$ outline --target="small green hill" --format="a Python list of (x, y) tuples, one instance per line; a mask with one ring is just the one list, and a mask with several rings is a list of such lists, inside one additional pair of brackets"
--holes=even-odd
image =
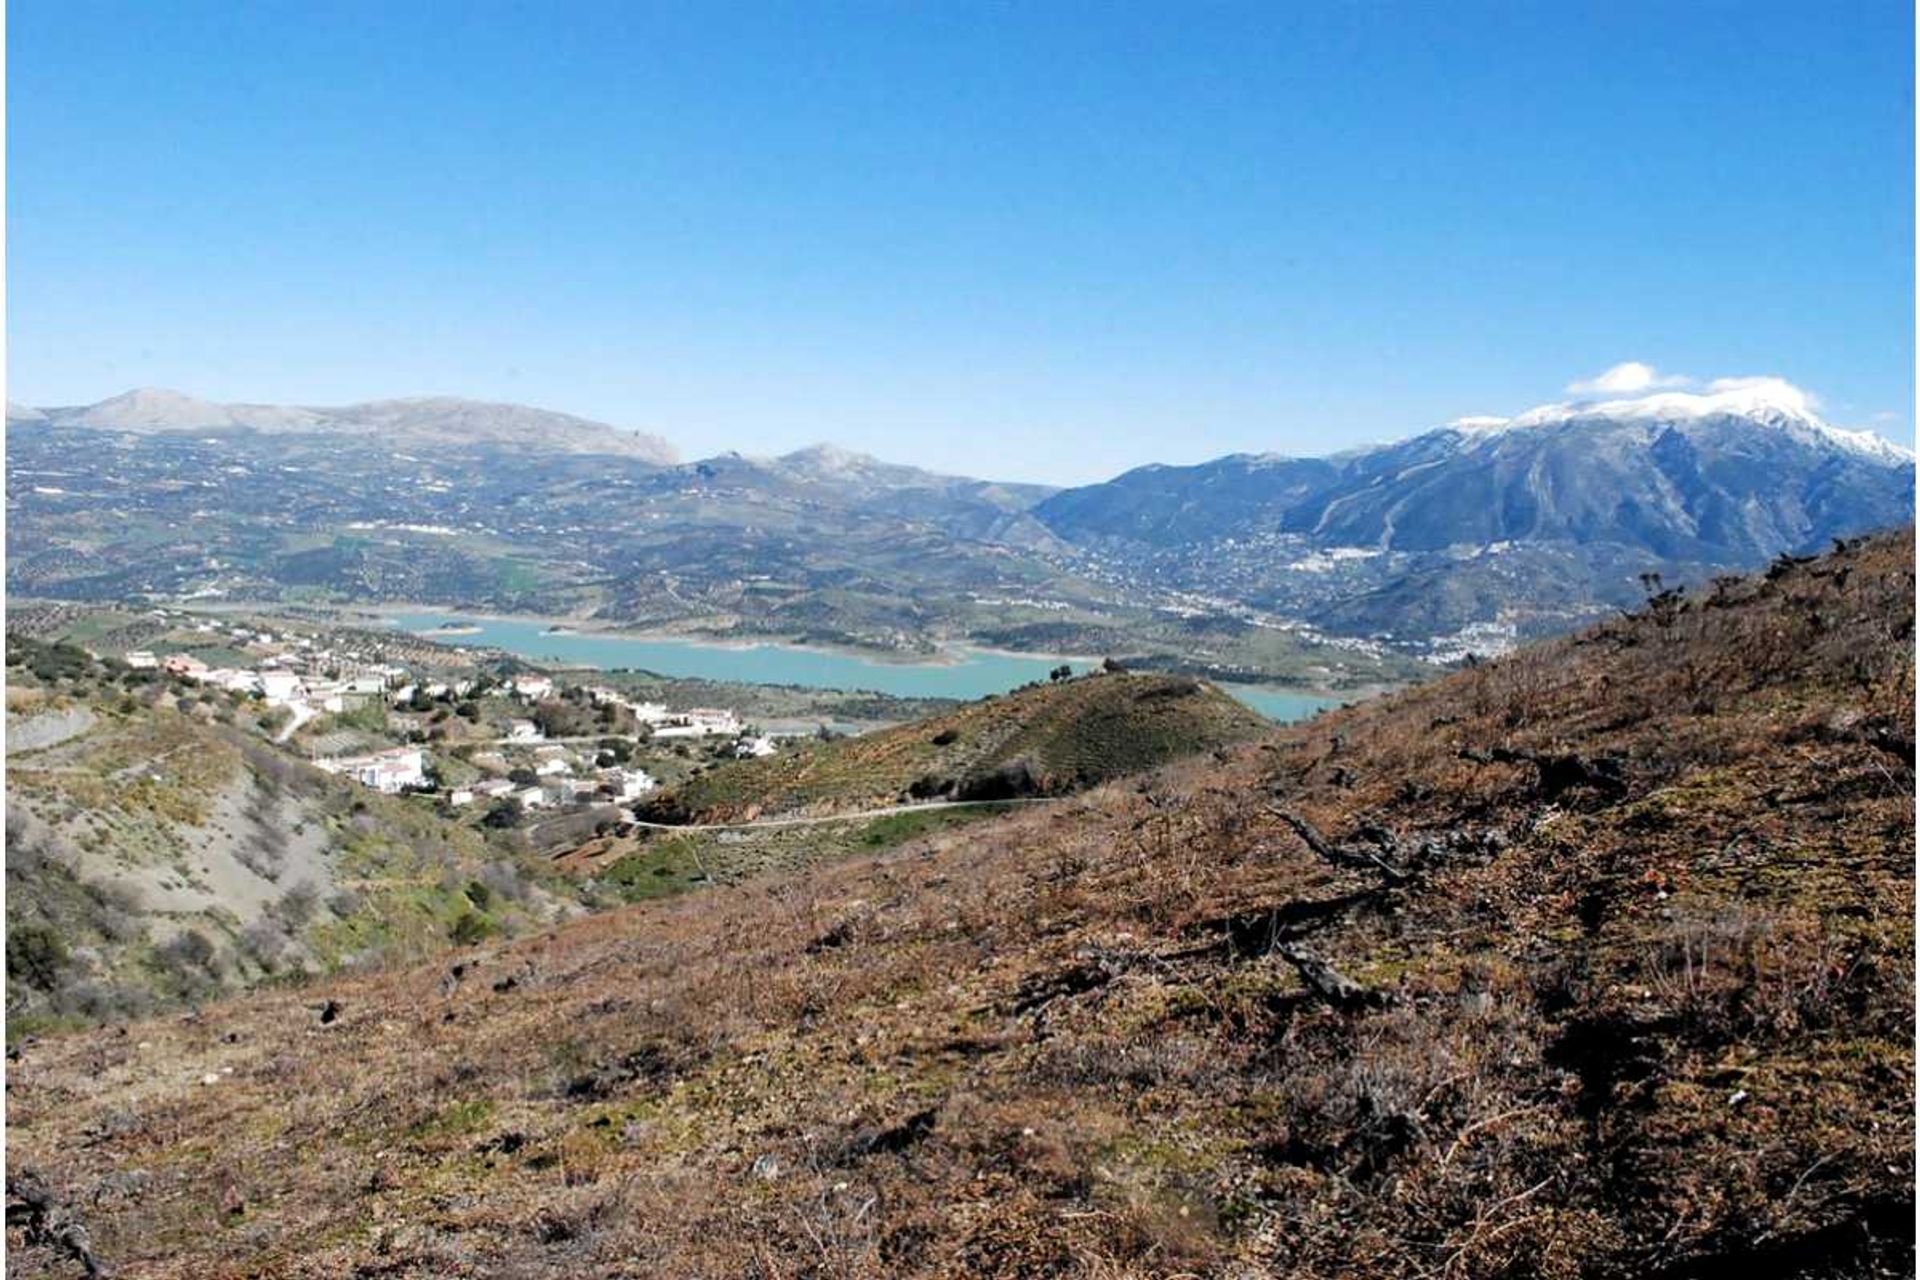
[(1001, 800), (1062, 794), (1160, 765), (1170, 760), (1249, 739), (1272, 727), (1266, 720), (1212, 685), (1187, 676), (1104, 673), (1027, 688), (962, 706), (949, 714), (861, 737), (811, 744), (795, 752), (721, 765), (661, 795), (647, 810), (654, 820), (680, 822), (745, 821), (778, 814), (829, 813), (921, 800)]

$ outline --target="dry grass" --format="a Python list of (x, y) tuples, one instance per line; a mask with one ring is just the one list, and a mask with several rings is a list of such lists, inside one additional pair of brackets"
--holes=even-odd
[[(10, 1071), (10, 1166), (39, 1168), (85, 1222), (102, 1257), (139, 1276), (1332, 1276), (1875, 1274), (1911, 1265), (1913, 576), (1907, 540), (1892, 537), (1723, 592), (1720, 600), (1626, 622), (1284, 731), (1238, 751), (868, 858), (590, 918), (539, 938), (426, 966), (33, 1045)], [(1343, 845), (1391, 831), (1405, 881), (1315, 857), (1272, 809), (1283, 805)], [(1474, 761), (1494, 750), (1618, 758), (1621, 785), (1544, 786), (1545, 765)], [(1310, 950), (1370, 993), (1344, 1009), (1314, 995), (1273, 944)], [(14, 1249), (18, 1275), (57, 1266), (45, 1251)]]

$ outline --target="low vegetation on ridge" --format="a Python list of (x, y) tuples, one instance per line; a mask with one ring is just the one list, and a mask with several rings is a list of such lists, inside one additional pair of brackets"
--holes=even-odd
[(1111, 671), (1041, 684), (967, 704), (937, 717), (861, 736), (814, 744), (801, 751), (725, 764), (691, 778), (646, 807), (650, 817), (677, 822), (733, 822), (780, 814), (841, 812), (918, 801), (960, 800), (979, 801), (1057, 796), (1255, 736), (1271, 726), (1261, 716), (1208, 683), (1192, 678)]

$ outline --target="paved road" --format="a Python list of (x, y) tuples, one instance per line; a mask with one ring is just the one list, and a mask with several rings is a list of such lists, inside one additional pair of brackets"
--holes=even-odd
[(737, 823), (689, 824), (671, 824), (640, 821), (636, 825), (647, 829), (669, 831), (733, 830), (814, 825), (863, 820), (897, 814), (962, 808), (1055, 803), (1068, 797), (1046, 797), (1000, 800), (949, 801), (898, 805), (850, 813), (821, 816), (761, 820)]
[(271, 740), (276, 744), (285, 744), (300, 727), (316, 717), (318, 713), (305, 701), (299, 701), (288, 704), (292, 713), (289, 721)]
[(477, 738), (450, 739), (442, 745), (449, 747), (496, 745), (521, 745), (533, 747), (582, 743), (596, 743), (608, 740), (619, 740), (635, 743), (641, 742), (637, 735), (608, 732), (594, 735), (566, 737), (517, 738), (503, 737), (481, 739)]

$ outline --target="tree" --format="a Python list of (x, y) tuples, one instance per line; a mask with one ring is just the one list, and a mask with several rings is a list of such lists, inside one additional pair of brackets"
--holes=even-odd
[(511, 829), (519, 826), (524, 816), (524, 811), (520, 801), (508, 795), (496, 801), (481, 819), (482, 825), (495, 829)]
[(41, 924), (24, 924), (7, 930), (6, 949), (7, 976), (39, 991), (52, 991), (70, 960), (70, 955), (62, 938), (51, 927)]
[(495, 927), (486, 917), (471, 910), (465, 910), (454, 922), (449, 930), (449, 937), (455, 944), (465, 946), (473, 945), (484, 940), (495, 932)]
[(1064, 663), (1050, 670), (1049, 677), (1050, 681), (1057, 683), (1071, 678), (1073, 674), (1071, 666)]

